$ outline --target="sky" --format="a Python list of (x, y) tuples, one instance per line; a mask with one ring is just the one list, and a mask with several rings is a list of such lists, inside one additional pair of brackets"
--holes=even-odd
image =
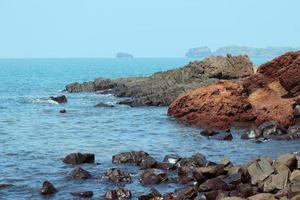
[(0, 0), (0, 58), (7, 58), (89, 57), (114, 57), (117, 52), (128, 52), (137, 57), (183, 57), (188, 48), (207, 46), (214, 50), (221, 46), (234, 45), (258, 47), (277, 46), (285, 46), (300, 47), (300, 13), (300, 0), (148, 0), (25, 0)]

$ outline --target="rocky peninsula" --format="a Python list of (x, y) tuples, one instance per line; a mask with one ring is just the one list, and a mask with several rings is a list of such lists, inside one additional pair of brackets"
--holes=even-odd
[(214, 57), (210, 57), (201, 61), (195, 61), (190, 63), (184, 67), (163, 72), (159, 72), (147, 77), (139, 77), (121, 78), (113, 80), (102, 78), (98, 78), (94, 81), (82, 83), (73, 83), (66, 86), (65, 90), (70, 93), (79, 92), (99, 92), (107, 94), (107, 93), (112, 94), (118, 97), (127, 97), (127, 99), (119, 103), (126, 104), (134, 107), (139, 106), (167, 106), (179, 96), (184, 94), (189, 91), (215, 82), (221, 80), (238, 79), (246, 77), (254, 74), (253, 65), (247, 56), (232, 56), (228, 55), (225, 57), (218, 56)]

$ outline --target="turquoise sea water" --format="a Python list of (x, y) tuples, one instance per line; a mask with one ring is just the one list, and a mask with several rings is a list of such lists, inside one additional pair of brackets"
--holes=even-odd
[[(188, 156), (198, 152), (203, 153), (210, 160), (216, 161), (221, 160), (226, 154), (234, 163), (240, 163), (246, 160), (262, 155), (267, 155), (275, 157), (281, 153), (299, 150), (299, 145), (297, 141), (272, 141), (262, 144), (258, 144), (248, 141), (239, 140), (240, 129), (234, 129), (234, 138), (232, 142), (208, 140), (199, 135), (199, 129), (191, 128), (178, 124), (166, 115), (167, 107), (152, 107), (132, 108), (122, 105), (117, 105), (113, 108), (93, 108), (96, 103), (103, 102), (115, 104), (119, 99), (109, 95), (102, 95), (90, 93), (72, 94), (65, 94), (68, 99), (68, 103), (64, 105), (57, 105), (47, 99), (51, 95), (61, 95), (65, 85), (71, 82), (92, 80), (99, 76), (110, 78), (147, 75), (156, 72), (186, 65), (191, 60), (184, 58), (147, 58), (125, 59), (106, 59), (6, 59), (0, 60), (0, 183), (7, 183), (15, 185), (9, 188), (0, 189), (0, 199), (41, 199), (39, 189), (44, 180), (50, 180), (58, 188), (59, 192), (49, 199), (73, 199), (69, 192), (81, 190), (93, 190), (96, 198), (100, 199), (104, 192), (117, 186), (101, 179), (103, 172), (109, 168), (117, 166), (111, 164), (111, 156), (122, 151), (137, 150), (145, 150), (158, 160), (162, 160), (164, 155), (172, 153)], [(68, 173), (75, 167), (63, 164), (62, 159), (65, 155), (73, 152), (90, 152), (96, 154), (97, 165), (83, 165), (83, 167), (91, 172), (96, 179), (82, 181), (76, 181), (66, 178)], [(127, 169), (134, 174), (134, 182), (126, 186), (133, 191), (134, 199), (142, 192), (149, 189), (139, 186), (137, 168), (129, 166), (118, 166)], [(178, 186), (174, 185), (162, 185), (157, 187), (162, 192), (172, 190)], [(259, 65), (265, 60), (261, 59), (253, 61)], [(63, 108), (67, 110), (66, 115), (58, 112)]]

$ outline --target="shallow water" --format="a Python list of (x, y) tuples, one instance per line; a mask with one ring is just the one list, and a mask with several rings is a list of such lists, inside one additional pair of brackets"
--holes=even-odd
[[(237, 164), (262, 155), (275, 157), (281, 153), (298, 151), (300, 146), (298, 141), (272, 141), (261, 144), (257, 144), (250, 141), (243, 141), (238, 138), (242, 130), (234, 129), (234, 140), (230, 142), (225, 141), (207, 140), (199, 135), (199, 129), (186, 127), (177, 123), (166, 115), (167, 107), (152, 107), (132, 108), (122, 105), (116, 105), (112, 108), (94, 108), (95, 103), (104, 102), (114, 104), (121, 99), (112, 96), (87, 93), (77, 94), (66, 94), (68, 98), (68, 103), (64, 105), (59, 105), (47, 99), (52, 95), (59, 95), (66, 84), (75, 81), (87, 81), (99, 76), (110, 78), (125, 76), (149, 75), (154, 72), (166, 70), (186, 64), (190, 60), (182, 58), (166, 58), (152, 59), (36, 59), (0, 60), (0, 179), (0, 183), (9, 183), (15, 186), (7, 189), (0, 189), (0, 199), (41, 199), (39, 189), (44, 180), (50, 180), (60, 191), (50, 199), (73, 199), (68, 192), (83, 190), (93, 190), (96, 198), (100, 199), (104, 192), (116, 186), (100, 178), (104, 171), (115, 166), (111, 164), (111, 156), (122, 151), (139, 150), (147, 151), (158, 160), (162, 160), (164, 155), (172, 153), (188, 156), (198, 152), (202, 153), (210, 160), (219, 162), (225, 155)], [(96, 164), (82, 166), (89, 171), (97, 178), (91, 180), (81, 181), (71, 180), (65, 177), (73, 167), (62, 163), (62, 158), (66, 155), (73, 152), (87, 152), (96, 153)], [(119, 167), (128, 169), (134, 176), (134, 182), (126, 186), (134, 192), (134, 200), (141, 191), (149, 190), (138, 185), (138, 170), (134, 167), (123, 165)], [(163, 185), (156, 187), (163, 192), (173, 190), (175, 185)], [(67, 110), (67, 114), (61, 114), (57, 111), (63, 108)]]

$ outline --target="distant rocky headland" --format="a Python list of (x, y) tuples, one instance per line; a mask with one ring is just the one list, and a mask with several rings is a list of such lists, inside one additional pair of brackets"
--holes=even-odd
[(120, 52), (116, 54), (116, 58), (133, 58), (134, 56), (128, 53)]
[(261, 58), (259, 57), (266, 58), (273, 58), (281, 55), (289, 51), (295, 51), (300, 49), (300, 46), (299, 48), (287, 47), (273, 47), (259, 48), (242, 46), (238, 46), (232, 45), (233, 46), (229, 46), (221, 47), (214, 52), (209, 48), (207, 47), (192, 48), (187, 51), (186, 56), (192, 58), (201, 58), (216, 55), (224, 56), (228, 54), (235, 55), (249, 55), (247, 56), (252, 57)]

